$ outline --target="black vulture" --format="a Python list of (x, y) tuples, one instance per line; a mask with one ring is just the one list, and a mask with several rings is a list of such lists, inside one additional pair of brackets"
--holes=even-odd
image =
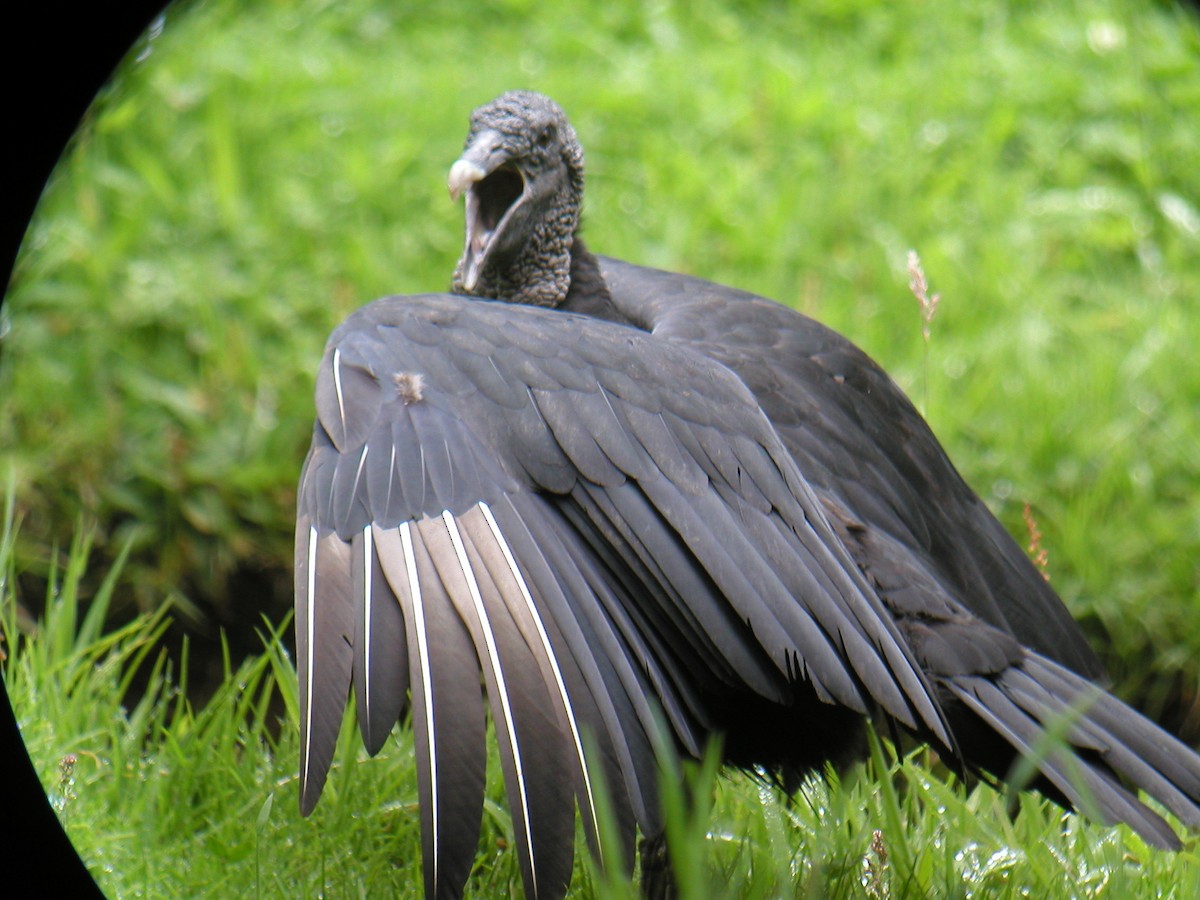
[[(772, 301), (700, 280), (592, 256), (579, 236), (584, 154), (560, 107), (538, 94), (514, 91), (474, 111), (463, 155), (450, 169), (450, 191), (466, 197), (466, 242), (450, 293), (387, 297), (354, 312), (330, 337), (317, 377), (315, 433), (299, 484), (296, 551), (296, 624), (301, 706), (301, 807), (309, 813), (320, 795), (351, 690), (365, 747), (374, 754), (405, 714), (414, 727), (427, 895), (458, 896), (471, 869), (480, 825), (485, 776), (486, 706), (493, 719), (526, 893), (560, 897), (571, 878), (575, 806), (597, 850), (597, 782), (609, 785), (625, 861), (631, 860), (635, 830), (653, 838), (662, 831), (655, 776), (659, 744), (694, 757), (718, 734), (728, 763), (774, 773), (787, 784), (816, 765), (855, 754), (868, 715), (913, 733), (968, 769), (1004, 774), (1016, 754), (1034, 755), (1046, 790), (1111, 822), (1126, 822), (1154, 846), (1179, 847), (1177, 834), (1135, 792), (1143, 789), (1192, 827), (1200, 827), (1200, 757), (1102, 689), (1100, 665), (1057, 595), (955, 470), (917, 411), (883, 371), (844, 337)], [(1033, 754), (1048, 729), (1064, 734), (1059, 750)]]

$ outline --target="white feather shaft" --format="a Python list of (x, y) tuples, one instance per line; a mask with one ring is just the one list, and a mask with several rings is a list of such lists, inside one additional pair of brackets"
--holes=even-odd
[(335, 349), (332, 362), (335, 390), (342, 427), (343, 436), (347, 431), (347, 426), (344, 402), (344, 398), (341, 374), (341, 358), (340, 349)]
[(313, 728), (313, 713), (315, 610), (314, 601), (315, 597), (316, 559), (318, 532), (316, 526), (310, 526), (308, 540), (308, 549), (306, 561), (306, 579), (307, 595), (305, 599), (306, 611), (306, 642), (305, 707), (303, 711), (305, 744), (303, 749), (304, 769), (302, 776), (302, 784), (307, 785), (309, 779), (312, 756), (311, 751)]
[(437, 895), (439, 846), (438, 837), (438, 774), (431, 673), (429, 659), (429, 647), (424, 608), (412, 539), (410, 523), (406, 522), (399, 527), (407, 572), (414, 616), (419, 665), (424, 698), (424, 709), (427, 738), (429, 772), (431, 787), (431, 805), (434, 896)]
[[(472, 565), (468, 557), (454, 516), (447, 509), (442, 516), (467, 584), (470, 595), (481, 625), (489, 663), (499, 695), (507, 738), (513, 752), (514, 764), (525, 834), (525, 844), (530, 856), (530, 869), (535, 872), (529, 803), (520, 747), (517, 739), (508, 691), (494, 633), (486, 610)], [(536, 895), (536, 882), (533, 889)]]
[(574, 711), (556, 655), (550, 641), (543, 621), (513, 554), (488, 504), (482, 501), (478, 504), (521, 592), (523, 599), (536, 627), (540, 640), (548, 658), (571, 732), (587, 796), (588, 812), (591, 818), (601, 859), (604, 851), (600, 845), (600, 833), (599, 820), (584, 751), (582, 738)]
[(371, 601), (373, 590), (373, 542), (371, 525), (367, 524), (363, 530), (363, 557), (364, 575), (362, 600), (364, 620), (363, 659), (364, 693), (364, 703), (367, 723), (372, 722), (370, 712), (372, 700), (371, 658), (372, 650), (372, 605)]

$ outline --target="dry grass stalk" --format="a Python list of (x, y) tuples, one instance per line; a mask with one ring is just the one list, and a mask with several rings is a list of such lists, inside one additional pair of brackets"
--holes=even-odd
[(1050, 575), (1048, 569), (1048, 550), (1042, 546), (1042, 535), (1032, 511), (1030, 502), (1026, 501), (1023, 508), (1023, 516), (1029, 537), (1029, 543), (1027, 547), (1028, 553), (1046, 581), (1050, 581)]
[(941, 295), (937, 293), (929, 294), (929, 286), (918, 255), (915, 250), (908, 250), (907, 265), (909, 277), (909, 286), (911, 291), (920, 303), (923, 324), (922, 331), (924, 340), (927, 344), (931, 333), (931, 326)]

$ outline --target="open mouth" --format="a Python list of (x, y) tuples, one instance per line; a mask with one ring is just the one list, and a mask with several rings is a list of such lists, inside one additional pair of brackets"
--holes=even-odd
[(469, 173), (463, 173), (462, 182), (471, 181), (470, 186), (466, 188), (466, 244), (464, 252), (463, 286), (469, 292), (475, 288), (485, 264), (490, 257), (514, 212), (521, 204), (525, 195), (525, 182), (520, 172), (513, 166), (503, 166), (486, 175), (478, 168)]
[(477, 215), (479, 223), (486, 229), (494, 230), (508, 211), (520, 197), (524, 189), (524, 180), (514, 168), (500, 168), (477, 183), (473, 189), (478, 201)]

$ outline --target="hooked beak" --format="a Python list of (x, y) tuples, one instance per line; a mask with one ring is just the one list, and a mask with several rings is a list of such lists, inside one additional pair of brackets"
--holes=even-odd
[(513, 163), (502, 134), (493, 130), (487, 130), (478, 134), (451, 168), (448, 177), (448, 189), (453, 200), (466, 195), (465, 224), (466, 237), (463, 256), (459, 266), (463, 289), (470, 294), (474, 291), (486, 263), (497, 246), (514, 212), (528, 197), (527, 182), (521, 170)]

